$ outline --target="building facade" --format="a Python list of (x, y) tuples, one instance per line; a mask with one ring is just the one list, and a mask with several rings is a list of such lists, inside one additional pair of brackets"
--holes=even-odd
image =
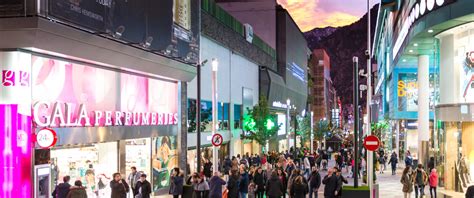
[(373, 50), (379, 66), (378, 80), (376, 90), (383, 97), (379, 102), (383, 104), (379, 110), (382, 116), (388, 117), (392, 123), (393, 133), (396, 145), (402, 155), (408, 150), (414, 151), (415, 158), (421, 163), (426, 164), (433, 160), (440, 173), (440, 184), (449, 196), (458, 196), (465, 192), (472, 180), (471, 173), (474, 160), (473, 150), (468, 142), (472, 141), (472, 135), (474, 131), (474, 96), (472, 46), (473, 39), (472, 34), (474, 29), (473, 22), (474, 8), (471, 1), (467, 0), (423, 1), (388, 1), (383, 1), (379, 13)]
[(333, 116), (333, 109), (338, 109), (338, 107), (335, 88), (334, 87), (330, 75), (330, 59), (328, 55), (324, 49), (314, 49), (312, 55), (310, 62), (311, 64), (311, 71), (312, 85), (311, 89), (313, 94), (311, 95), (312, 99), (312, 105), (311, 109), (314, 113), (314, 119), (316, 122), (322, 120), (332, 120)]

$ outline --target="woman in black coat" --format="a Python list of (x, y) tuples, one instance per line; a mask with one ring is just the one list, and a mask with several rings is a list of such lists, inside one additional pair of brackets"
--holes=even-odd
[(231, 170), (231, 172), (229, 180), (227, 184), (228, 194), (228, 198), (238, 198), (239, 196), (239, 187), (240, 175), (238, 171), (234, 169), (235, 170)]
[(291, 197), (294, 198), (305, 198), (307, 193), (308, 193), (308, 188), (307, 184), (303, 181), (303, 177), (301, 176), (297, 176), (294, 180), (290, 188), (291, 188), (290, 193), (291, 191)]
[(120, 173), (114, 173), (113, 175), (113, 179), (110, 183), (110, 186), (112, 190), (111, 194), (111, 198), (126, 198), (127, 196), (127, 194), (130, 190), (129, 186), (124, 179), (123, 180)]
[(280, 179), (277, 174), (277, 172), (273, 171), (272, 174), (271, 178), (267, 181), (266, 188), (266, 193), (268, 198), (279, 198), (283, 196), (284, 194), (284, 189), (286, 189), (283, 185)]
[(256, 192), (256, 198), (263, 198), (263, 197), (265, 190), (265, 184), (263, 172), (262, 168), (258, 167), (254, 177), (254, 182), (256, 186), (257, 191)]
[(183, 193), (184, 177), (183, 173), (177, 168), (176, 167), (173, 171), (173, 173), (171, 176), (170, 183), (171, 181), (169, 194), (172, 194), (174, 198), (178, 198)]

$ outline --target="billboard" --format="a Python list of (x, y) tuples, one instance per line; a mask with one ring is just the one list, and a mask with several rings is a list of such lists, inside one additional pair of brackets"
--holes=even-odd
[(93, 1), (79, 0), (50, 0), (48, 16), (63, 21), (73, 24), (99, 34), (107, 34), (131, 44), (137, 44), (170, 57), (182, 60), (191, 63), (196, 63), (198, 58), (199, 50), (199, 1), (189, 0), (135, 0), (131, 1), (127, 0), (97, 0)]
[[(417, 73), (399, 73), (398, 76), (397, 89), (398, 107), (398, 111), (418, 111), (418, 90)], [(434, 109), (435, 100), (438, 100), (435, 97), (435, 79), (438, 79), (435, 74), (430, 74), (429, 78), (430, 82), (430, 88), (429, 105), (430, 109)], [(436, 88), (439, 93), (439, 88), (436, 86)]]

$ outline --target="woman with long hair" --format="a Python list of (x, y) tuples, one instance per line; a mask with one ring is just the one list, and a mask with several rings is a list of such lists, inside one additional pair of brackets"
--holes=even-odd
[(402, 192), (403, 190), (404, 198), (410, 198), (413, 191), (413, 181), (414, 181), (412, 177), (411, 171), (411, 167), (409, 166), (407, 166), (404, 170), (400, 181), (403, 185)]

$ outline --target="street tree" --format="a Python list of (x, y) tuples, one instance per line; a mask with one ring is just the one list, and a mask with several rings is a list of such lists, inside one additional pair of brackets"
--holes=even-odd
[(279, 129), (281, 125), (276, 124), (276, 120), (277, 116), (275, 113), (271, 113), (269, 109), (267, 99), (263, 96), (261, 96), (257, 105), (256, 105), (251, 109), (247, 108), (248, 113), (244, 117), (243, 126), (244, 134), (240, 135), (242, 139), (254, 140), (263, 148), (268, 140), (274, 138), (276, 133)]

